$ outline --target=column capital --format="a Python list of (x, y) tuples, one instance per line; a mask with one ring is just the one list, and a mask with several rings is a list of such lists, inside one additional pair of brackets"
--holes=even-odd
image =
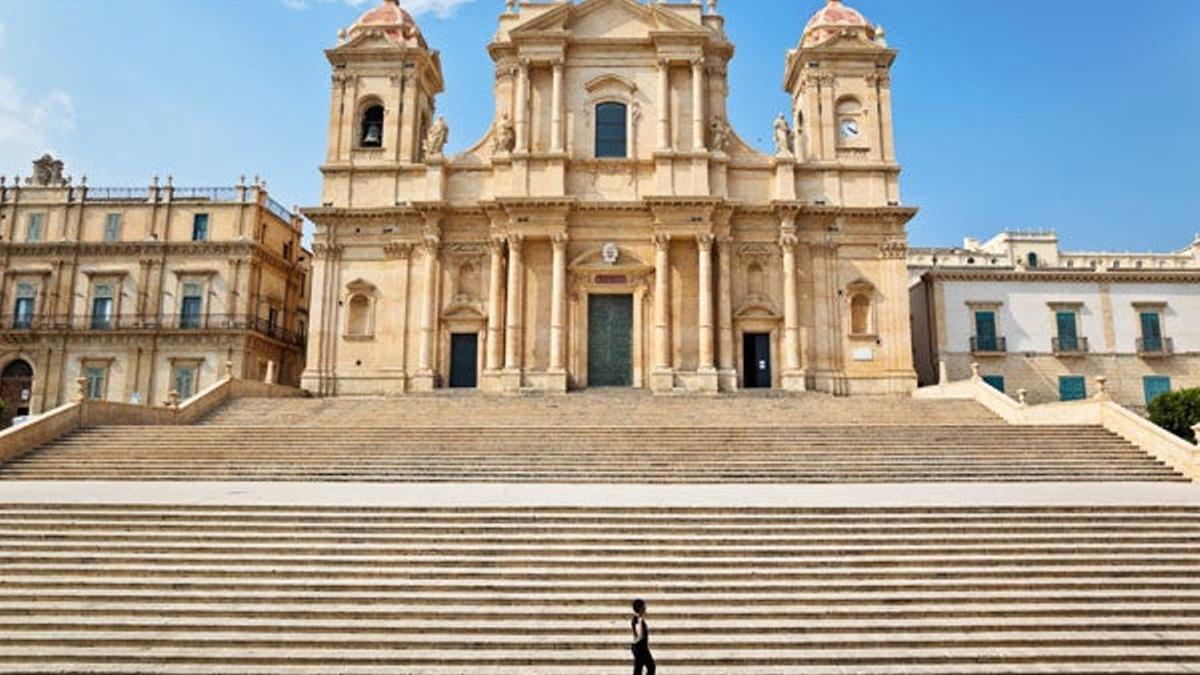
[(553, 234), (551, 239), (553, 246), (556, 251), (561, 250), (565, 250), (570, 240), (570, 235), (565, 232), (558, 232)]
[(794, 251), (799, 242), (798, 236), (793, 232), (785, 232), (780, 234), (779, 244), (785, 253)]
[(702, 68), (705, 64), (706, 60), (703, 56), (698, 56), (691, 59), (690, 63), (693, 69), (698, 69)]
[(438, 253), (441, 245), (440, 237), (432, 234), (428, 234), (423, 237), (421, 244), (422, 247), (427, 253), (434, 254)]
[(666, 232), (657, 232), (652, 236), (652, 241), (657, 251), (665, 251), (669, 249), (671, 239), (671, 235)]
[(522, 252), (525, 239), (525, 236), (520, 234), (509, 234), (507, 237), (507, 243), (511, 252), (518, 254)]
[(505, 245), (506, 245), (507, 241), (506, 237), (502, 236), (494, 236), (489, 239), (489, 246), (490, 250), (493, 255), (499, 255), (503, 254)]
[(699, 250), (703, 252), (711, 252), (713, 244), (715, 239), (713, 235), (708, 233), (698, 233), (695, 238)]

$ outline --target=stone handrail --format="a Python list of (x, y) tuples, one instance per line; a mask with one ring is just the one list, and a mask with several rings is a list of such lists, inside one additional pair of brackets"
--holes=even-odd
[(83, 428), (108, 425), (154, 426), (191, 424), (203, 418), (228, 401), (241, 398), (297, 398), (307, 396), (306, 392), (295, 388), (252, 381), (238, 380), (226, 377), (177, 406), (155, 407), (114, 402), (85, 400), (67, 404), (32, 418), (24, 424), (0, 432), (0, 463), (11, 460), (29, 451)]
[(919, 399), (974, 400), (990, 410), (1010, 424), (1019, 425), (1099, 425), (1144, 450), (1160, 461), (1194, 481), (1200, 482), (1200, 448), (1176, 436), (1109, 399), (1105, 392), (1104, 382), (1100, 382), (1100, 395), (1092, 399), (1030, 406), (1015, 400), (987, 384), (978, 377), (967, 380), (921, 388), (913, 396)]

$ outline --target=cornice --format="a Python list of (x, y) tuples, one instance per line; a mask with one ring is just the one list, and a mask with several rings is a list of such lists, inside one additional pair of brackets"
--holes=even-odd
[(929, 280), (1016, 282), (1119, 283), (1161, 283), (1166, 282), (1195, 284), (1200, 282), (1200, 270), (1138, 270), (1116, 271), (1071, 270), (1067, 269), (1041, 270), (981, 269), (935, 269), (924, 272), (921, 277)]

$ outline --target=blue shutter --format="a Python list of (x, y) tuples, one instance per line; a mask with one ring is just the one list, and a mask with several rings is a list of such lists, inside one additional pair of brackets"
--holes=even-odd
[(1171, 381), (1169, 377), (1159, 376), (1146, 376), (1143, 381), (1145, 396), (1145, 400), (1147, 407), (1156, 398), (1171, 391)]
[(1005, 380), (1004, 376), (992, 375), (983, 376), (983, 381), (1001, 393), (1005, 393)]
[(1144, 312), (1140, 314), (1140, 319), (1143, 342), (1143, 349), (1147, 352), (1157, 352), (1162, 351), (1163, 345), (1161, 325), (1161, 318), (1159, 312)]
[(627, 107), (620, 103), (601, 103), (596, 108), (596, 140), (595, 157), (600, 158), (627, 158)]
[(1078, 350), (1078, 345), (1077, 318), (1075, 312), (1065, 311), (1056, 314), (1059, 343), (1060, 350), (1069, 352)]
[(995, 313), (991, 311), (977, 311), (975, 315), (977, 346), (978, 351), (997, 351), (997, 337)]
[(1060, 398), (1061, 401), (1075, 401), (1087, 399), (1086, 382), (1085, 377), (1079, 376), (1063, 376), (1059, 378)]

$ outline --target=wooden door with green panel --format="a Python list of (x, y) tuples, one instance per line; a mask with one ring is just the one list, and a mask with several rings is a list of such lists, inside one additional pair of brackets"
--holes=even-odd
[(632, 387), (633, 373), (633, 295), (590, 295), (588, 299), (588, 387)]

